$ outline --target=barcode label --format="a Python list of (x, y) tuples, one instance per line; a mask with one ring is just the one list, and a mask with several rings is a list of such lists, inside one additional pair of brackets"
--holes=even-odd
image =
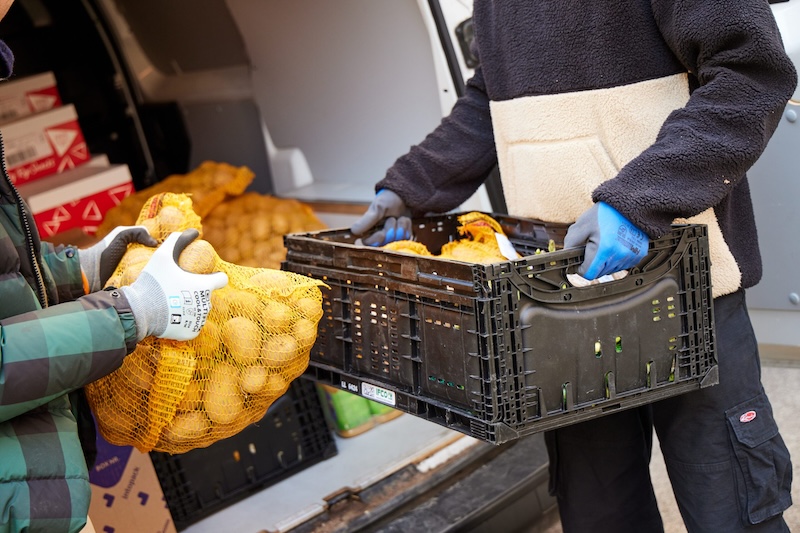
[(45, 132), (36, 132), (7, 140), (5, 149), (7, 166), (12, 169), (18, 166), (42, 159), (53, 155), (53, 150), (44, 133)]
[(37, 159), (37, 151), (35, 147), (29, 147), (22, 150), (18, 151), (14, 153), (7, 154), (7, 163), (8, 167), (12, 168), (30, 161)]
[(17, 118), (18, 114), (15, 110), (10, 110), (4, 111), (0, 110), (0, 121), (6, 122), (14, 119)]
[(394, 392), (389, 390), (366, 383), (361, 383), (361, 394), (366, 398), (392, 406), (396, 405), (396, 400)]

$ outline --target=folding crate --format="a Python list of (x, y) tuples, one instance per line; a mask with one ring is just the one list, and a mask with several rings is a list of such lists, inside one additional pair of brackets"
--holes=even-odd
[[(651, 243), (646, 259), (624, 279), (581, 287), (573, 286), (567, 277), (583, 262), (583, 249), (558, 250), (542, 254), (551, 239), (560, 245), (568, 227), (491, 213), (523, 258), (489, 264), (474, 264), (356, 245), (355, 238), (345, 229), (286, 235), (287, 258), (282, 268), (322, 280), (331, 288), (324, 292), (323, 315), (306, 377), (364, 396), (494, 444), (647, 403), (717, 383), (707, 229), (701, 225), (676, 225), (670, 234)], [(443, 244), (457, 238), (457, 214), (414, 219), (414, 236), (436, 255)]]
[(246, 428), (240, 433), (206, 447), (175, 455), (159, 452), (150, 452), (152, 461), (176, 528), (180, 530), (256, 492), (335, 455), (337, 451), (334, 437), (324, 418), (324, 412), (313, 381), (299, 378), (291, 383), (289, 391), (270, 407), (262, 420)]

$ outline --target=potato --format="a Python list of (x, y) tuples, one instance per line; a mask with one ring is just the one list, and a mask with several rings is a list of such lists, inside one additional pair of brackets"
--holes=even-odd
[(285, 393), (288, 389), (290, 383), (279, 374), (272, 374), (268, 376), (266, 384), (263, 391), (277, 397)]
[(243, 367), (241, 371), (240, 384), (243, 391), (247, 393), (254, 394), (261, 392), (264, 389), (268, 379), (268, 371), (266, 367), (258, 365), (254, 366)]
[(288, 214), (281, 212), (275, 212), (271, 220), (273, 233), (276, 235), (282, 236), (289, 232), (291, 226), (291, 222)]
[(137, 429), (136, 423), (132, 416), (125, 410), (120, 410), (115, 404), (110, 401), (105, 401), (92, 406), (92, 410), (94, 414), (103, 435), (109, 442), (121, 445), (128, 444), (130, 439), (134, 437)]
[(192, 379), (187, 386), (186, 392), (177, 407), (177, 411), (191, 411), (199, 409), (202, 407), (203, 388), (205, 387), (205, 382), (196, 379)]
[(240, 256), (240, 252), (237, 246), (237, 243), (227, 243), (227, 241), (225, 245), (220, 251), (220, 256), (226, 261), (230, 263), (238, 263)]
[(190, 411), (176, 415), (171, 424), (166, 427), (161, 437), (167, 442), (177, 444), (188, 443), (199, 438), (208, 433), (210, 426), (209, 421), (204, 413), (200, 411)]
[(291, 282), (286, 272), (274, 269), (264, 269), (249, 278), (248, 282), (258, 287), (269, 290), (283, 290), (290, 286)]
[(217, 322), (221, 323), (231, 316), (231, 307), (230, 303), (234, 300), (234, 295), (237, 290), (232, 288), (230, 284), (220, 289), (214, 290), (211, 294), (211, 310), (209, 314), (209, 319), (212, 319)]
[(267, 328), (280, 331), (286, 331), (291, 324), (295, 314), (291, 307), (287, 304), (274, 299), (264, 301), (264, 303), (261, 320), (263, 325)]
[(226, 228), (225, 233), (225, 243), (226, 247), (236, 248), (239, 241), (241, 235), (241, 231), (237, 227), (232, 225)]
[(237, 246), (238, 250), (239, 250), (240, 262), (252, 258), (254, 254), (254, 250), (256, 245), (249, 233), (243, 233), (241, 237)]
[(132, 265), (137, 265), (141, 264), (141, 269), (148, 262), (155, 252), (156, 248), (141, 245), (139, 246), (133, 246), (128, 248), (118, 266), (121, 270), (129, 268)]
[(236, 362), (242, 365), (246, 365), (256, 363), (260, 356), (260, 352), (262, 341), (262, 336), (261, 331), (256, 323), (242, 316), (234, 316), (223, 324), (221, 330), (221, 337), (230, 354)]
[(177, 264), (183, 269), (187, 271), (199, 274), (206, 274), (214, 272), (216, 264), (216, 259), (217, 255), (212, 245), (207, 240), (197, 239), (189, 244), (181, 253)]
[(239, 374), (236, 368), (228, 363), (219, 363), (212, 372), (203, 395), (203, 405), (206, 413), (211, 421), (218, 424), (229, 424), (242, 414), (244, 407), (244, 399), (239, 390)]
[(185, 217), (183, 213), (180, 209), (174, 206), (167, 205), (161, 208), (156, 218), (160, 235), (165, 239), (171, 232), (181, 231), (183, 228)]
[(155, 238), (159, 237), (158, 230), (159, 232), (158, 222), (156, 218), (149, 218), (144, 220), (137, 224), (143, 226), (147, 229), (148, 233)]
[(193, 344), (198, 357), (212, 358), (221, 356), (221, 329), (217, 322), (209, 318), (201, 329)]
[(289, 334), (279, 334), (268, 338), (264, 343), (261, 354), (265, 364), (272, 367), (282, 367), (291, 362), (299, 355), (298, 346), (298, 342)]
[(235, 226), (240, 233), (240, 238), (241, 238), (250, 233), (251, 226), (252, 222), (252, 218), (249, 216), (240, 216), (235, 219)]
[(140, 345), (135, 354), (124, 359), (121, 367), (119, 376), (135, 389), (150, 390), (155, 376), (159, 353), (150, 346)]
[(292, 328), (292, 334), (301, 349), (308, 349), (313, 345), (316, 340), (317, 334), (317, 324), (308, 319), (304, 318), (299, 318)]
[(232, 289), (231, 293), (225, 296), (231, 298), (229, 305), (231, 315), (238, 315), (252, 317), (256, 321), (262, 312), (263, 306), (262, 300), (257, 296), (249, 291), (237, 289)]
[(271, 223), (269, 218), (262, 214), (260, 214), (255, 216), (252, 220), (250, 231), (252, 238), (256, 241), (262, 241), (271, 236)]
[(321, 319), (323, 312), (321, 302), (315, 298), (308, 296), (306, 297), (298, 298), (294, 303), (299, 312), (306, 318), (316, 323)]

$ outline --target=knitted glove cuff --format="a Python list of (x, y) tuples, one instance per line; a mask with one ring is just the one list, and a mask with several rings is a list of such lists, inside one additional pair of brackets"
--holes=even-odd
[(90, 247), (90, 248), (78, 250), (78, 255), (81, 268), (88, 282), (88, 286), (89, 292), (95, 292), (101, 289), (99, 275), (100, 253), (102, 251), (94, 247)]
[(137, 331), (137, 342), (141, 342), (146, 336), (160, 336), (165, 332), (168, 325), (169, 310), (166, 301), (166, 296), (158, 282), (148, 272), (142, 272), (138, 277), (134, 286), (127, 286), (120, 288), (127, 298), (136, 323)]

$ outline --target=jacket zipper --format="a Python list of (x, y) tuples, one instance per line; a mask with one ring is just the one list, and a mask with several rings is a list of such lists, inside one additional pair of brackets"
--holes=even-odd
[(21, 196), (8, 175), (5, 154), (4, 143), (2, 137), (2, 133), (0, 133), (0, 168), (2, 171), (3, 177), (10, 188), (15, 199), (26, 242), (26, 247), (33, 267), (36, 280), (36, 288), (40, 304), (43, 308), (48, 307), (48, 300), (44, 282), (37, 254), (35, 249), (30, 215), (25, 205)]

